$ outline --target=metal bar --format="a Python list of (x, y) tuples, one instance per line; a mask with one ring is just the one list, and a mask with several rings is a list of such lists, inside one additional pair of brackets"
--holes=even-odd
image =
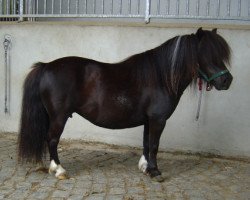
[(76, 0), (76, 14), (79, 14), (79, 0)]
[(87, 9), (88, 3), (87, 5), (87, 0), (85, 0), (84, 4), (85, 6), (85, 12), (87, 15)]
[[(33, 0), (29, 0), (27, 3), (27, 7), (29, 7), (27, 9), (30, 14), (34, 14), (35, 13), (34, 10), (34, 1)], [(35, 18), (28, 18), (29, 21), (34, 21)]]
[(17, 1), (13, 0), (13, 10), (12, 14), (16, 14), (16, 2)]
[(0, 0), (0, 14), (4, 14), (3, 11), (3, 4), (2, 0)]
[(180, 5), (180, 0), (176, 0), (176, 15), (179, 15)]
[(241, 0), (238, 0), (238, 5), (237, 16), (240, 17), (241, 15)]
[(157, 12), (160, 16), (160, 1), (162, 0), (158, 0), (157, 5)]
[(214, 16), (206, 16), (200, 15), (202, 16), (192, 15), (188, 15), (190, 16), (184, 15), (178, 15), (180, 16), (174, 15), (150, 15), (150, 18), (165, 19), (189, 19), (198, 20), (214, 20), (218, 21), (219, 20), (226, 20), (224, 21), (231, 20), (242, 21), (250, 22), (250, 18), (247, 16), (243, 16), (239, 17), (235, 16), (218, 16), (220, 17)]
[(200, 10), (200, 0), (197, 0), (196, 7), (196, 12), (197, 16), (201, 15), (199, 14)]
[(95, 15), (96, 11), (96, 0), (93, 0), (93, 12)]
[(38, 4), (39, 0), (36, 0), (36, 14), (38, 14), (39, 10), (39, 2)]
[(207, 0), (206, 11), (206, 12), (207, 17), (210, 13), (210, 0)]
[(189, 10), (190, 4), (189, 0), (186, 0), (186, 15), (189, 15)]
[(44, 14), (47, 14), (47, 0), (44, 0)]
[(10, 11), (10, 6), (9, 1), (6, 1), (6, 12), (7, 14), (11, 14)]
[(228, 0), (227, 3), (227, 16), (230, 16), (230, 12), (231, 4), (231, 0)]
[(145, 4), (146, 2), (145, 9), (145, 23), (149, 23), (150, 19), (150, 8), (151, 0), (146, 0)]
[(131, 14), (131, 0), (129, 0), (128, 3), (128, 13)]
[(54, 0), (51, 0), (51, 13), (54, 14)]
[[(45, 18), (145, 18), (145, 15), (143, 14), (138, 15), (136, 14), (127, 15), (123, 14), (122, 15), (118, 14), (45, 14), (47, 15), (41, 14), (23, 14), (22, 16), (26, 18), (27, 17)], [(9, 15), (0, 15), (0, 19), (2, 17), (18, 17), (21, 15), (13, 15), (7, 14)]]
[(137, 6), (137, 14), (141, 13), (140, 12), (140, 0), (138, 0), (137, 3), (138, 3)]
[(250, 16), (250, 0), (248, 2), (248, 16)]
[(70, 14), (70, 0), (66, 1), (68, 2), (67, 7), (67, 13)]
[(62, 0), (60, 0), (59, 3), (59, 13), (62, 14)]
[(19, 14), (18, 18), (19, 16), (19, 21), (23, 21), (23, 16), (22, 18), (23, 12), (23, 0), (19, 0)]
[(120, 0), (119, 5), (119, 12), (121, 16), (122, 13), (122, 0)]
[(171, 14), (170, 13), (170, 0), (168, 0), (167, 3), (167, 15)]
[(4, 49), (5, 69), (5, 102), (5, 114), (10, 114), (10, 92), (11, 86), (10, 88), (11, 83), (10, 79), (11, 79), (10, 60), (10, 56), (11, 40), (11, 36), (7, 34), (7, 35), (4, 36), (4, 43), (3, 41)]
[[(145, 20), (145, 14), (139, 14), (141, 15), (134, 14), (128, 15), (122, 14), (124, 15), (110, 14), (45, 14), (47, 15), (41, 14), (23, 14), (22, 17), (29, 18), (29, 17), (42, 18), (144, 18)], [(247, 16), (243, 16), (239, 17), (235, 16), (218, 16), (220, 17), (214, 16), (206, 16), (188, 15), (190, 16), (184, 15), (178, 15), (180, 16), (172, 15), (151, 15), (150, 13), (149, 17), (151, 18), (166, 19), (192, 19), (211, 20), (231, 20), (250, 21), (250, 18)], [(13, 14), (9, 14), (7, 15), (0, 15), (0, 19), (1, 17), (8, 18), (13, 18), (20, 17), (19, 13), (14, 15)]]
[(102, 0), (102, 14), (104, 14), (105, 4), (104, 5), (104, 0)]
[(217, 10), (216, 13), (217, 11), (217, 16), (220, 16), (220, 0), (217, 0)]
[(113, 0), (111, 0), (110, 11), (111, 14), (113, 14)]
[(14, 14), (12, 13), (13, 9), (13, 0), (10, 0), (9, 5), (10, 3), (9, 10), (10, 14)]

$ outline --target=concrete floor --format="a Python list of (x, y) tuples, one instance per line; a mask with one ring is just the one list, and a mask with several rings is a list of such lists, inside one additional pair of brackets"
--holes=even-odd
[[(62, 165), (68, 172), (70, 178), (66, 180), (58, 180), (52, 175), (41, 171), (37, 171), (35, 166), (30, 164), (20, 165), (16, 162), (16, 134), (0, 134), (0, 199), (89, 199), (97, 200), (102, 199), (115, 200), (123, 199), (127, 200), (154, 199), (230, 199), (245, 200), (250, 199), (250, 164), (249, 160), (241, 160), (199, 156), (201, 155), (185, 155), (160, 152), (158, 157), (159, 167), (163, 174), (165, 181), (161, 183), (152, 181), (148, 176), (142, 174), (137, 168), (137, 164), (141, 154), (141, 150), (130, 148), (120, 147), (94, 143), (89, 143), (81, 141), (71, 141), (67, 140), (60, 143), (59, 154)], [(45, 162), (48, 166), (49, 161)]]

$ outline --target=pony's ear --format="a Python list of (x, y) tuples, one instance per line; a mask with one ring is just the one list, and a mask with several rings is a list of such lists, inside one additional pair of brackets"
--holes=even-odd
[(203, 37), (204, 33), (204, 30), (203, 32), (202, 27), (201, 27), (197, 30), (196, 35), (198, 38), (199, 39), (201, 39)]
[(217, 33), (217, 28), (213, 28), (215, 29), (212, 29), (212, 33), (216, 33), (215, 34)]

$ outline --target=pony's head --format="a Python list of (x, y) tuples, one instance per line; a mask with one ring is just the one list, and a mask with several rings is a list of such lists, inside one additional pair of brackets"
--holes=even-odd
[(231, 83), (233, 78), (231, 74), (228, 70), (226, 66), (230, 64), (230, 48), (226, 41), (219, 35), (217, 33), (217, 29), (213, 29), (212, 31), (202, 30), (202, 28), (199, 28), (196, 34), (198, 41), (198, 62), (199, 68), (198, 68), (200, 76), (206, 81), (212, 85), (218, 90), (227, 90)]

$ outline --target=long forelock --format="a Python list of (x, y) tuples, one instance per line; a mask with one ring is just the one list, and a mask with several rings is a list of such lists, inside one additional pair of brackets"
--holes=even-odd
[[(217, 61), (217, 62), (222, 60), (224, 62), (229, 65), (230, 65), (231, 55), (231, 50), (229, 46), (225, 40), (219, 35), (211, 32), (207, 32), (207, 39), (205, 44), (208, 48), (209, 46), (209, 51), (212, 55), (213, 59)], [(203, 53), (207, 54), (206, 52)]]

